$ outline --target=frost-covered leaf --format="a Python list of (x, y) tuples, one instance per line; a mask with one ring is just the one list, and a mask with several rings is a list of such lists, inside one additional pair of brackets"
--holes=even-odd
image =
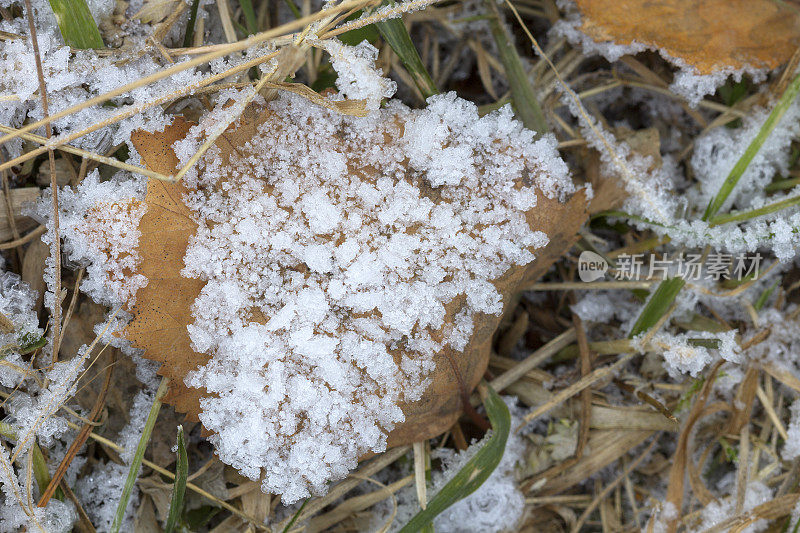
[(786, 63), (800, 44), (800, 13), (792, 3), (767, 0), (709, 0), (672, 0), (656, 2), (645, 0), (567, 0), (561, 5), (567, 10), (567, 18), (557, 22), (552, 30), (555, 35), (563, 36), (589, 54), (599, 54), (613, 62), (625, 56), (652, 49), (677, 68), (669, 89), (687, 100), (691, 106), (696, 106), (707, 95), (712, 94), (731, 77), (738, 82), (747, 73), (755, 81), (763, 80), (767, 72)]
[[(150, 281), (136, 294), (125, 336), (148, 357), (162, 362), (161, 374), (171, 379), (166, 401), (204, 424), (222, 459), (254, 479), (269, 468), (263, 487), (291, 501), (324, 491), (326, 481), (344, 476), (359, 456), (438, 435), (452, 425), (461, 412), (461, 395), (451, 360), (469, 390), (481, 379), (503, 307), (520, 284), (538, 276), (571, 245), (586, 214), (586, 195), (574, 191), (550, 136), (537, 141), (512, 118), (510, 109), (479, 119), (475, 107), (449, 94), (432, 99), (427, 110), (413, 111), (395, 103), (362, 119), (339, 115), (292, 96), (249, 110), (219, 140), (182, 183), (148, 182), (144, 203), (147, 209), (139, 222), (138, 272)], [(212, 123), (192, 126), (179, 119), (163, 133), (137, 133), (132, 140), (147, 166), (168, 175), (192, 155)]]

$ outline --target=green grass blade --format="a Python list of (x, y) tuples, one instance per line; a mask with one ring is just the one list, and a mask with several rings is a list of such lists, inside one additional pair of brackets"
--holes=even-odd
[(288, 533), (302, 512), (309, 500), (310, 499), (305, 499), (291, 519), (282, 531), (282, 533)]
[(507, 406), (491, 387), (487, 387), (488, 393), (484, 403), (492, 428), (492, 434), (485, 444), (443, 488), (435, 496), (427, 505), (426, 509), (419, 512), (401, 529), (399, 533), (410, 533), (420, 531), (433, 522), (434, 518), (453, 504), (477, 490), (495, 469), (502, 459), (511, 426), (511, 418)]
[(713, 217), (710, 222), (710, 227), (733, 222), (740, 222), (779, 211), (800, 204), (800, 194), (780, 201), (765, 205), (759, 208), (752, 210), (735, 212)]
[(283, 0), (292, 12), (295, 19), (299, 19), (302, 18), (302, 14), (297, 6), (294, 2), (293, 0)]
[(603, 217), (612, 217), (616, 218), (634, 220), (651, 225), (673, 230), (675, 226), (663, 224), (638, 215), (619, 210), (605, 210), (591, 215), (590, 218), (592, 220)]
[(122, 524), (130, 497), (139, 474), (139, 470), (158, 415), (161, 407), (161, 400), (167, 391), (168, 379), (162, 378), (146, 421), (136, 450), (131, 463), (129, 471), (117, 509), (115, 517), (110, 530), (111, 533), (118, 533)]
[(702, 220), (710, 220), (716, 215), (735, 187), (752, 160), (761, 148), (784, 114), (800, 92), (800, 73), (792, 81), (781, 96), (774, 108), (757, 134), (733, 168), (718, 192), (707, 207)]
[[(355, 46), (366, 40), (373, 45), (380, 39), (381, 35), (375, 24), (370, 24), (365, 26), (344, 32), (338, 37), (341, 42), (350, 46)], [(359, 10), (345, 20), (347, 21), (356, 20), (363, 15), (363, 10)]]
[(189, 22), (188, 22), (183, 42), (183, 46), (187, 48), (192, 46), (197, 16), (200, 0), (193, 0), (191, 8)]
[[(401, 18), (394, 18), (375, 23), (384, 40), (388, 43), (399, 58), (419, 89), (425, 99), (439, 93), (437, 88), (425, 67), (415, 47)], [(394, 5), (391, 1), (385, 0), (381, 6)]]
[(72, 48), (81, 49), (101, 49), (105, 46), (98, 28), (90, 12), (85, 0), (48, 0), (55, 16), (65, 43)]
[(166, 533), (173, 533), (176, 529), (183, 510), (185, 492), (188, 473), (188, 460), (184, 435), (184, 431), (182, 426), (178, 426), (177, 433), (177, 458), (175, 478), (169, 512), (164, 531)]
[(771, 295), (779, 284), (780, 280), (775, 280), (775, 282), (769, 287), (763, 291), (756, 301), (753, 306), (756, 311), (760, 311), (764, 306)]
[(527, 128), (539, 134), (547, 133), (549, 128), (530, 81), (511, 38), (501, 23), (500, 12), (495, 0), (484, 0), (490, 15), (488, 19), (491, 32), (497, 44), (500, 59), (504, 67), (506, 75), (511, 91), (513, 106), (519, 118)]
[(663, 316), (668, 310), (685, 284), (685, 279), (678, 277), (664, 280), (659, 284), (654, 293), (645, 306), (634, 325), (628, 337), (632, 338), (652, 328)]
[(253, 5), (251, 0), (240, 0), (240, 4), (245, 20), (248, 32), (251, 35), (257, 33), (258, 28), (257, 23), (256, 15), (254, 10)]
[(51, 479), (47, 463), (40, 448), (37, 443), (35, 443), (32, 450), (33, 456), (32, 460), (34, 477), (41, 494), (50, 485)]
[(792, 531), (792, 533), (798, 533), (798, 531), (800, 528), (800, 519), (798, 519)]
[[(33, 455), (32, 459), (33, 467), (33, 474), (40, 492), (44, 492), (50, 483), (51, 479), (46, 461), (38, 443), (34, 443), (33, 448)], [(4, 422), (0, 422), (0, 435), (15, 442), (18, 438), (17, 430), (12, 426)]]

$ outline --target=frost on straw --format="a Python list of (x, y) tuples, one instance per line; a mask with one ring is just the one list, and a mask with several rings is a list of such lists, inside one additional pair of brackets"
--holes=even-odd
[[(703, 211), (761, 126), (768, 113), (762, 109), (757, 109), (743, 121), (742, 127), (734, 130), (713, 129), (698, 138), (691, 164), (699, 180), (693, 184), (686, 183), (674, 157), (662, 156), (663, 165), (655, 166), (651, 157), (636, 153), (627, 142), (618, 139), (575, 103), (575, 93), (567, 91), (563, 99), (582, 126), (582, 134), (590, 146), (600, 152), (602, 177), (616, 180), (627, 195), (622, 202), (622, 210), (629, 215), (627, 222), (638, 228), (651, 230), (660, 235), (669, 237), (672, 244), (693, 248), (709, 247), (732, 254), (770, 249), (782, 263), (791, 260), (800, 241), (800, 212), (795, 206), (757, 216), (747, 217), (740, 223), (715, 225), (701, 219)], [(792, 140), (798, 133), (797, 117), (800, 112), (800, 104), (794, 103), (770, 133), (766, 141), (745, 172), (727, 202), (725, 207), (741, 207), (744, 212), (783, 201), (791, 202), (799, 194), (793, 189), (785, 193), (766, 195), (765, 186), (778, 175), (786, 171), (790, 161)]]
[[(528, 222), (537, 202), (566, 197), (575, 190), (551, 136), (538, 140), (513, 119), (509, 107), (479, 119), (476, 107), (450, 94), (432, 98), (426, 110), (413, 111), (395, 101), (363, 118), (341, 116), (294, 96), (284, 96), (261, 111), (244, 138), (236, 137), (236, 150), (221, 150), (234, 136), (216, 144), (186, 176), (184, 201), (197, 227), (185, 252), (183, 276), (202, 280), (187, 330), (194, 349), (206, 355), (200, 368), (186, 376), (186, 384), (204, 391), (199, 416), (220, 458), (289, 503), (325, 491), (327, 482), (345, 476), (363, 454), (385, 450), (388, 432), (405, 418), (401, 405), (418, 399), (430, 382), (436, 355), (446, 349), (463, 352), (482, 316), (498, 316), (504, 300), (495, 283), (507, 273), (531, 263), (549, 237)], [(201, 142), (202, 131), (195, 130), (175, 147), (179, 156), (187, 161)], [(101, 252), (98, 262), (115, 263)], [(145, 305), (139, 290), (137, 306)]]
[(36, 298), (34, 293), (16, 274), (0, 271), (0, 312), (2, 316), (3, 323), (0, 327), (0, 355), (2, 355), (2, 364), (0, 364), (0, 384), (5, 387), (14, 388), (21, 382), (29, 371), (29, 363), (23, 361), (21, 354), (27, 346), (32, 344), (42, 336), (43, 332), (39, 326), (39, 320), (34, 309)]
[[(170, 103), (182, 96), (190, 96), (207, 78), (266, 53), (264, 45), (253, 47), (242, 53), (212, 61), (202, 70), (190, 68), (136, 88), (111, 99), (107, 105), (88, 107), (53, 121), (53, 128), (61, 138), (100, 125), (104, 126), (71, 140), (70, 145), (101, 154), (120, 144), (127, 143), (135, 162), (136, 154), (130, 142), (131, 132), (142, 129), (152, 131), (165, 128), (168, 118), (161, 106), (152, 102)], [(73, 50), (64, 45), (57, 28), (44, 25), (37, 33), (49, 101), (49, 111), (52, 115), (161, 71), (164, 67), (149, 54), (142, 52), (150, 27), (145, 25), (135, 27), (142, 35), (134, 34), (126, 47), (116, 50), (114, 56), (100, 56), (93, 50)], [(17, 128), (43, 118), (38, 81), (32, 49), (27, 39), (7, 39), (0, 41), (0, 125)], [(17, 35), (27, 35), (28, 29), (24, 17), (8, 21), (0, 20), (0, 31)], [(11, 157), (20, 156), (23, 142), (17, 138), (4, 144)], [(187, 61), (186, 56), (177, 56), (175, 63)], [(105, 123), (123, 115), (128, 115), (112, 124)]]
[[(25, 383), (26, 392), (18, 391), (7, 405), (10, 415), (4, 421), (7, 427), (13, 429), (16, 438), (13, 446), (5, 442), (0, 444), (0, 531), (7, 532), (19, 531), (24, 527), (31, 531), (65, 532), (70, 530), (76, 517), (74, 505), (52, 499), (45, 508), (27, 505), (27, 491), (36, 489), (30, 485), (24, 469), (35, 437), (43, 446), (49, 447), (67, 429), (65, 420), (53, 415), (63, 397), (65, 386), (69, 380), (70, 363), (60, 363), (43, 376), (52, 380), (47, 388), (41, 388), (32, 377), (33, 371), (29, 362), (24, 361), (21, 355), (42, 336), (43, 332), (38, 326), (39, 321), (34, 309), (36, 300), (34, 292), (15, 274), (0, 270), (0, 311), (4, 315), (0, 333), (0, 382), (4, 387), (15, 388)], [(12, 463), (12, 454), (19, 458)]]

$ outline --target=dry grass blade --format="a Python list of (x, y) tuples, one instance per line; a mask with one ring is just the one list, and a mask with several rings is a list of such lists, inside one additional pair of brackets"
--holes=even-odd
[[(150, 171), (144, 168), (124, 162), (114, 158), (101, 155), (65, 144), (61, 144), (58, 148), (59, 151), (65, 152), (117, 168), (133, 172), (150, 178), (166, 180), (170, 178), (162, 174)], [(29, 133), (19, 135), (24, 139), (35, 142), (41, 145), (45, 145), (49, 142), (47, 138)], [(6, 133), (12, 133), (16, 131), (16, 128), (0, 125), (0, 131)]]
[[(612, 364), (604, 367), (600, 367), (571, 385), (555, 394), (551, 400), (545, 404), (540, 406), (528, 414), (523, 417), (524, 422), (528, 423), (545, 414), (571, 397), (577, 394), (596, 383), (611, 376), (632, 358), (636, 354), (633, 353), (624, 355)], [(524, 427), (524, 424), (515, 429), (518, 431)]]
[(520, 379), (531, 370), (538, 366), (575, 340), (576, 333), (574, 328), (570, 328), (537, 350), (511, 369), (507, 371), (491, 381), (491, 385), (496, 391), (501, 391), (516, 381)]
[(634, 395), (644, 402), (650, 405), (660, 412), (664, 417), (676, 423), (677, 419), (668, 408), (656, 399), (640, 390), (638, 390), (634, 387), (616, 378), (614, 382), (622, 389)]
[(607, 407), (593, 404), (591, 411), (591, 427), (596, 429), (645, 430), (679, 432), (680, 426), (677, 420), (673, 421), (662, 414), (650, 411), (642, 411), (637, 408), (621, 407)]
[[(403, 447), (394, 448), (370, 460), (352, 474), (345, 480), (333, 486), (325, 497), (314, 499), (309, 501), (297, 518), (300, 522), (315, 514), (360, 484), (363, 478), (368, 478), (403, 456), (411, 450), (411, 446), (401, 446)], [(275, 526), (275, 530), (284, 530), (292, 518), (288, 518)]]
[(44, 234), (47, 229), (43, 226), (39, 226), (34, 230), (19, 239), (3, 243), (0, 243), (0, 250), (12, 249), (26, 244)]
[[(346, 500), (332, 510), (314, 517), (307, 523), (305, 531), (309, 533), (316, 533), (329, 530), (333, 526), (341, 522), (345, 519), (353, 514), (366, 509), (388, 498), (393, 498), (394, 494), (414, 481), (414, 476), (410, 475), (388, 485), (382, 486), (378, 490), (362, 495), (353, 497)], [(373, 479), (368, 481), (376, 483)]]
[(586, 454), (558, 475), (549, 477), (538, 474), (523, 485), (523, 489), (527, 491), (537, 491), (543, 494), (558, 494), (585, 481), (588, 477), (592, 476), (624, 457), (633, 449), (642, 444), (656, 432), (651, 430), (634, 430), (622, 431), (616, 429), (591, 431), (587, 446), (593, 453)]
[[(51, 259), (54, 264), (52, 286), (51, 288), (54, 294), (54, 301), (52, 306), (50, 320), (52, 337), (51, 338), (52, 349), (50, 361), (54, 362), (58, 360), (61, 324), (61, 238), (59, 228), (58, 190), (55, 166), (55, 158), (52, 148), (48, 152), (48, 159), (51, 181), (52, 211)], [(34, 12), (30, 0), (25, 1), (31, 43), (33, 50), (38, 80), (44, 120), (49, 118), (47, 91), (39, 48), (37, 34), (34, 21)], [(48, 139), (52, 136), (52, 130), (50, 122), (46, 122), (45, 127), (46, 135)], [(87, 7), (84, 2), (83, 7)]]
[(657, 443), (657, 439), (654, 438), (641, 454), (638, 455), (625, 469), (625, 470), (610, 483), (605, 486), (603, 490), (599, 493), (581, 515), (575, 524), (572, 529), (572, 533), (577, 533), (582, 530), (583, 526), (591, 514), (612, 491), (651, 453)]
[(732, 517), (721, 522), (712, 527), (705, 530), (701, 533), (720, 533), (724, 531), (729, 531), (732, 533), (740, 533), (753, 523), (759, 520), (770, 520), (789, 515), (800, 498), (800, 494), (789, 494), (776, 498), (773, 500), (760, 505), (741, 515)]
[(412, 445), (414, 461), (414, 471), (415, 487), (418, 501), (421, 509), (425, 509), (427, 505), (426, 478), (427, 460), (426, 448), (426, 441), (417, 442)]
[[(706, 402), (711, 392), (714, 379), (722, 364), (718, 362), (712, 369), (702, 388), (697, 396), (679, 437), (678, 448), (673, 455), (666, 500), (675, 509), (682, 509), (684, 494), (684, 483), (687, 460), (687, 448), (691, 433), (697, 421), (705, 414), (710, 414), (706, 408)], [(673, 533), (678, 529), (678, 515), (667, 520), (667, 531)]]

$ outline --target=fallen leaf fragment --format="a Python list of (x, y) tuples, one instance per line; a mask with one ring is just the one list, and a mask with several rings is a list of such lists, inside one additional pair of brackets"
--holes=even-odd
[[(150, 179), (147, 184), (147, 191), (144, 201), (148, 208), (138, 225), (141, 233), (139, 248), (141, 263), (137, 271), (148, 279), (148, 284), (137, 292), (137, 304), (131, 308), (132, 318), (123, 335), (137, 347), (145, 351), (146, 356), (162, 363), (159, 374), (170, 379), (170, 388), (163, 401), (172, 405), (180, 412), (189, 413), (192, 420), (196, 420), (202, 391), (185, 387), (183, 380), (188, 372), (207, 362), (209, 356), (192, 351), (186, 327), (192, 321), (191, 306), (205, 283), (200, 280), (183, 277), (180, 272), (184, 267), (184, 257), (189, 239), (197, 231), (197, 225), (182, 199), (186, 189), (182, 182), (173, 183)], [(175, 172), (178, 161), (171, 147), (172, 143), (186, 135), (191, 124), (179, 118), (162, 132), (152, 133), (137, 131), (132, 134), (132, 140), (141, 154), (144, 163), (149, 169), (169, 175)]]
[(0, 190), (0, 240), (5, 241), (13, 239), (14, 237), (9, 216), (9, 209), (13, 216), (17, 232), (23, 234), (37, 225), (33, 219), (22, 215), (22, 206), (27, 203), (35, 201), (40, 195), (40, 190), (36, 187), (24, 187), (10, 190), (10, 202), (6, 200), (5, 193)]
[(600, 0), (575, 0), (583, 19), (580, 30), (596, 42), (611, 42), (623, 45), (638, 43), (657, 49), (692, 66), (701, 74), (709, 74), (726, 67), (738, 70), (746, 68), (775, 69), (787, 61), (800, 44), (800, 11), (790, 3), (769, 0)]

